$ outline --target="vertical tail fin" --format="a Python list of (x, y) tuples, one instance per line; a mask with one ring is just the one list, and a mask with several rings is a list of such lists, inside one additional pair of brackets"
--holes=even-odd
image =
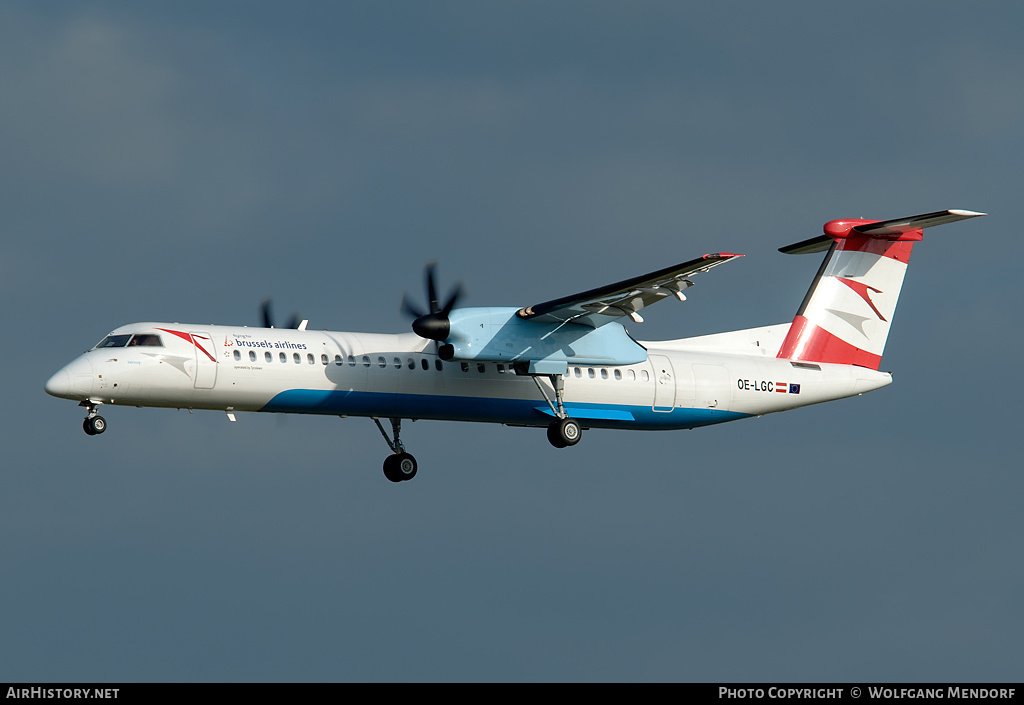
[(923, 239), (923, 229), (986, 214), (960, 210), (948, 210), (889, 221), (837, 220), (824, 224), (824, 235), (781, 248), (781, 253), (802, 254), (829, 250), (793, 322), (778, 354), (779, 358), (811, 362), (849, 364), (878, 369), (914, 243)]

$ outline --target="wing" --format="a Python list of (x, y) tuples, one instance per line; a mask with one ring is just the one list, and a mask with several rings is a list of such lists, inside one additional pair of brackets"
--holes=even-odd
[(520, 309), (517, 313), (518, 318), (578, 323), (596, 327), (627, 315), (636, 322), (643, 322), (638, 312), (643, 308), (672, 295), (681, 300), (686, 300), (682, 292), (693, 284), (688, 277), (708, 270), (720, 264), (744, 256), (739, 254), (716, 253), (626, 280), (569, 296)]

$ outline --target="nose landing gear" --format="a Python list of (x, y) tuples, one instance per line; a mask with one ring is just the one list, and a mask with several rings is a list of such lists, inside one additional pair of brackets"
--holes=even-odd
[(84, 419), (83, 428), (86, 434), (91, 435), (97, 435), (103, 433), (106, 429), (106, 420), (101, 416), (98, 415)]
[(84, 401), (79, 405), (87, 408), (87, 415), (83, 422), (83, 429), (87, 435), (93, 436), (101, 434), (106, 430), (107, 426), (106, 420), (102, 416), (98, 415), (97, 411), (99, 403)]

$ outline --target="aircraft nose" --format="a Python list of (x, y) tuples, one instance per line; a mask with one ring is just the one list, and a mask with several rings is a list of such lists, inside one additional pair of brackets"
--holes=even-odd
[(93, 368), (87, 357), (83, 355), (62, 368), (45, 383), (45, 391), (52, 396), (74, 399), (85, 399), (92, 393), (93, 385)]
[(49, 378), (45, 385), (45, 391), (49, 394), (56, 397), (65, 397), (69, 394), (71, 387), (71, 381), (70, 376), (65, 369), (62, 369)]

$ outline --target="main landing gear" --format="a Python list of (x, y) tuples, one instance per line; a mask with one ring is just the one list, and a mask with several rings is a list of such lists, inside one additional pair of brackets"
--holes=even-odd
[(535, 374), (531, 376), (556, 418), (547, 428), (547, 438), (552, 445), (557, 448), (564, 448), (576, 445), (581, 437), (582, 429), (579, 423), (568, 416), (563, 404), (564, 380), (562, 374), (550, 374), (549, 378), (555, 391), (555, 402), (551, 400)]
[(101, 434), (106, 430), (107, 424), (105, 418), (97, 414), (98, 403), (88, 401), (84, 401), (79, 405), (87, 408), (87, 415), (83, 422), (83, 429), (87, 435), (93, 436)]
[(557, 448), (563, 448), (572, 446), (579, 442), (582, 430), (578, 422), (570, 417), (555, 419), (547, 428), (547, 436), (550, 443)]
[(383, 463), (383, 471), (386, 478), (395, 483), (411, 479), (417, 474), (417, 461), (411, 454), (407, 453), (400, 439), (401, 419), (390, 418), (393, 434), (393, 440), (387, 434), (378, 418), (372, 418), (392, 451), (392, 455), (388, 456)]

